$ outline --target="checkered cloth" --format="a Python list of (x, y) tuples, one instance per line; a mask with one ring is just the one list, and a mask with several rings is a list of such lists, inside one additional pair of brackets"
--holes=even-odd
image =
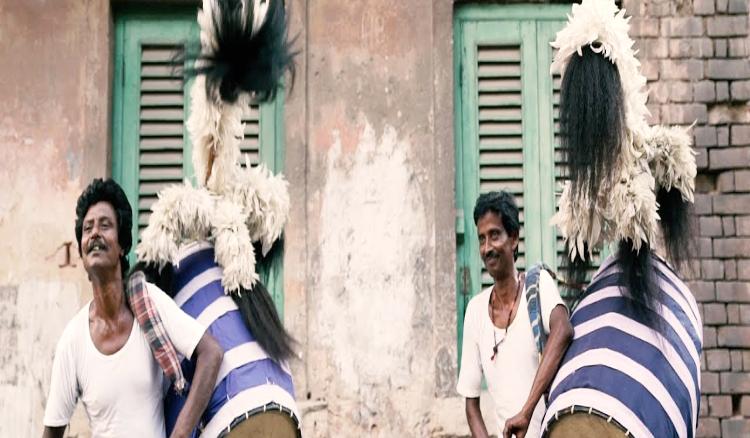
[(174, 382), (174, 386), (178, 393), (182, 392), (187, 384), (183, 375), (177, 353), (167, 333), (154, 303), (148, 294), (145, 275), (139, 271), (134, 273), (129, 277), (126, 287), (126, 296), (131, 310), (134, 314), (147, 340), (157, 362), (169, 379)]

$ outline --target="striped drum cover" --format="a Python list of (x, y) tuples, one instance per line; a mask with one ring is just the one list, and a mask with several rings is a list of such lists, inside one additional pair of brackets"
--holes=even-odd
[[(225, 294), (221, 284), (222, 270), (215, 262), (213, 247), (207, 243), (191, 244), (181, 251), (179, 264), (174, 268), (173, 289), (175, 302), (187, 313), (204, 325), (225, 351), (212, 397), (201, 420), (201, 432), (195, 431), (194, 436), (209, 437), (222, 436), (230, 426), (235, 427), (238, 418), (271, 407), (285, 411), (297, 426), (299, 416), (294, 398), (294, 392), (291, 374), (286, 364), (280, 365), (269, 358), (265, 352), (256, 342), (243, 320), (241, 313), (231, 297)], [(170, 389), (165, 399), (165, 420), (169, 436), (185, 400)], [(191, 380), (194, 370), (193, 364), (187, 359), (183, 359), (182, 366), (186, 379)]]
[(665, 295), (660, 310), (664, 325), (663, 334), (657, 333), (641, 323), (627, 306), (618, 286), (623, 283), (621, 271), (613, 256), (609, 258), (593, 278), (587, 294), (572, 314), (571, 321), (575, 332), (574, 339), (564, 357), (551, 387), (548, 407), (543, 423), (544, 435), (555, 436), (554, 425), (561, 415), (590, 408), (606, 418), (611, 417), (634, 437), (694, 437), (696, 431), (700, 398), (700, 356), (702, 348), (702, 323), (695, 300), (688, 288), (665, 262), (654, 255), (653, 261), (659, 286)]

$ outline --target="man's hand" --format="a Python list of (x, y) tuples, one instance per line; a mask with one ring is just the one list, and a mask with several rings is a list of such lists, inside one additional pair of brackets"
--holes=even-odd
[(523, 412), (519, 413), (506, 421), (503, 433), (503, 438), (511, 438), (514, 434), (516, 438), (523, 438), (526, 434), (530, 423), (531, 415), (528, 415)]

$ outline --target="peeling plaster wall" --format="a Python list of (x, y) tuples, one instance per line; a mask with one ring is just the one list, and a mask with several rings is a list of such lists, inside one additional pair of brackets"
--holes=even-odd
[[(3, 153), (0, 177), (0, 291), (0, 437), (41, 436), (43, 411), (48, 389), (54, 348), (65, 323), (90, 297), (89, 288), (73, 243), (71, 254), (75, 267), (59, 267), (65, 260), (64, 242), (76, 241), (73, 230), (75, 202), (82, 188), (93, 176), (104, 176), (107, 170), (110, 61), (109, 42), (109, 3), (104, 1), (59, 0), (12, 1), (0, 0), (0, 58), (5, 60), (0, 78), (0, 143)], [(85, 422), (79, 412), (71, 423), (70, 436), (86, 436)]]

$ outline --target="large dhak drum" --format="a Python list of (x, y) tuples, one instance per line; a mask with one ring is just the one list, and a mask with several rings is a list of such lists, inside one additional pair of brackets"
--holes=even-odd
[(575, 332), (574, 339), (561, 362), (559, 370), (551, 386), (548, 408), (543, 421), (543, 435), (551, 438), (628, 436), (641, 437), (693, 437), (696, 430), (700, 399), (700, 357), (702, 346), (702, 325), (695, 300), (687, 287), (663, 260), (653, 255), (652, 259), (658, 286), (663, 293), (660, 309), (662, 328), (657, 331), (645, 326), (620, 291), (623, 280), (620, 268), (615, 259), (610, 257), (594, 277), (585, 296), (570, 317)]
[[(179, 262), (174, 266), (173, 287), (173, 298), (180, 308), (204, 325), (224, 350), (224, 356), (212, 396), (199, 424), (199, 429), (193, 435), (207, 438), (220, 437), (238, 438), (243, 437), (300, 438), (299, 415), (295, 401), (291, 374), (286, 364), (280, 364), (270, 358), (257, 343), (247, 327), (237, 306), (231, 297), (225, 294), (221, 283), (222, 270), (215, 262), (213, 247), (207, 243), (196, 243), (181, 249)], [(173, 427), (186, 399), (170, 388), (165, 400), (165, 419), (168, 436)], [(187, 358), (181, 361), (186, 380), (191, 381), (195, 365)]]

